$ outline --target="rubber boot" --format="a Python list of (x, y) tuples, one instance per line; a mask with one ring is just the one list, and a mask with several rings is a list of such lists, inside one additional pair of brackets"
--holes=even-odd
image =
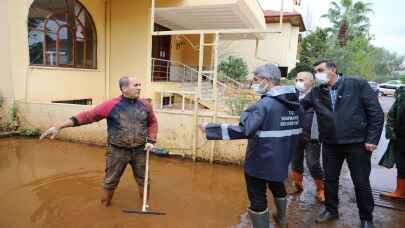
[(323, 180), (314, 180), (317, 190), (316, 197), (318, 201), (323, 202), (325, 201), (324, 184)]
[(248, 212), (250, 219), (252, 223), (252, 228), (274, 228), (274, 227), (270, 222), (269, 214), (269, 210), (267, 208), (265, 211), (259, 212), (252, 211), (249, 207), (248, 210)]
[(299, 172), (293, 171), (292, 172), (292, 173), (294, 181), (294, 185), (298, 192), (302, 192), (303, 190), (303, 174)]
[(114, 190), (110, 190), (106, 189), (103, 188), (102, 192), (101, 203), (103, 205), (106, 207), (109, 207), (111, 205), (111, 201), (114, 193)]
[(394, 199), (405, 199), (405, 179), (397, 178), (397, 184), (395, 192), (389, 193), (382, 193), (381, 195), (385, 197), (388, 197)]
[(276, 215), (274, 217), (276, 224), (278, 224), (280, 228), (285, 228), (288, 226), (287, 213), (287, 199), (285, 198), (274, 198), (274, 200), (277, 211)]

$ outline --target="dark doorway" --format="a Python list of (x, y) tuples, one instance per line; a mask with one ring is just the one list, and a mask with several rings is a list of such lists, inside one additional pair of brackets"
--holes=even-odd
[[(152, 70), (153, 78), (152, 76), (153, 81), (169, 81), (170, 75), (170, 64), (169, 62), (170, 58), (171, 36), (153, 36), (152, 41)], [(167, 28), (158, 24), (155, 24), (155, 31), (168, 31), (171, 30)]]

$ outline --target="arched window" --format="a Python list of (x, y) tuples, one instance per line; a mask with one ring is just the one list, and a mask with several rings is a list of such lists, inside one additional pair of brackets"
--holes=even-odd
[(29, 11), (28, 26), (29, 53), (30, 57), (30, 64), (35, 65), (86, 68), (96, 68), (97, 48), (97, 43), (96, 30), (92, 19), (89, 13), (82, 4), (75, 0), (34, 0)]

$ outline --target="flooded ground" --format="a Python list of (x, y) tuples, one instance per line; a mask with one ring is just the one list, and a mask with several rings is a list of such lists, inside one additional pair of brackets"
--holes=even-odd
[[(2, 181), (0, 191), (0, 227), (17, 228), (93, 227), (102, 228), (139, 227), (143, 228), (166, 227), (180, 228), (201, 227), (214, 228), (228, 227), (240, 223), (239, 215), (244, 213), (248, 204), (244, 183), (242, 168), (238, 166), (212, 165), (171, 158), (157, 157), (153, 156), (151, 162), (152, 187), (151, 192), (151, 208), (156, 211), (167, 212), (166, 216), (148, 216), (121, 213), (122, 208), (140, 208), (141, 203), (138, 197), (138, 191), (128, 167), (118, 188), (110, 208), (105, 208), (99, 203), (101, 183), (105, 166), (104, 155), (105, 151), (103, 147), (57, 141), (16, 138), (0, 139), (0, 177)], [(314, 191), (311, 178), (305, 176), (306, 188), (302, 195), (289, 196), (289, 205), (290, 227), (357, 227), (359, 223), (352, 184), (346, 170), (341, 180), (341, 220), (320, 226), (313, 223), (322, 206), (314, 200)], [(377, 227), (405, 227), (405, 213), (377, 207), (374, 214)]]

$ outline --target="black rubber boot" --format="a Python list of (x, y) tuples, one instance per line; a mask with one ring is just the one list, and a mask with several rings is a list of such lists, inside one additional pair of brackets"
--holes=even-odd
[(276, 206), (277, 212), (275, 216), (274, 217), (276, 223), (278, 224), (280, 228), (286, 228), (288, 224), (287, 215), (287, 199), (285, 198), (274, 198), (274, 201)]
[(252, 211), (252, 210), (248, 208), (248, 212), (250, 219), (252, 223), (252, 228), (274, 228), (274, 227), (270, 222), (269, 214), (269, 210), (267, 208), (265, 211), (259, 212)]

